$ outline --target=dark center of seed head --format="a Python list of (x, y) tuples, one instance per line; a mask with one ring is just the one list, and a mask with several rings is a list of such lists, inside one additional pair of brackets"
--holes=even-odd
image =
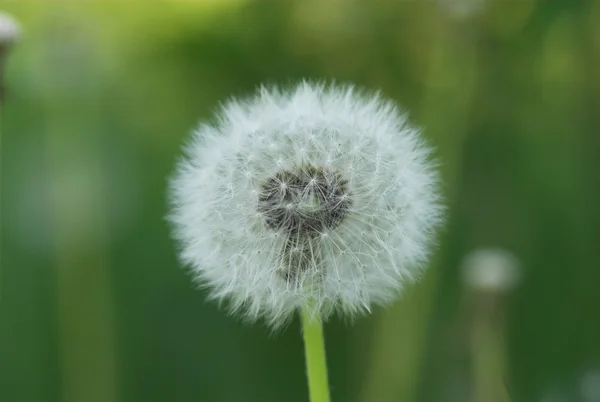
[(265, 224), (271, 229), (285, 231), (292, 238), (313, 238), (318, 234), (338, 227), (346, 215), (351, 206), (351, 199), (348, 188), (348, 183), (339, 172), (328, 168), (306, 165), (293, 170), (281, 170), (264, 182), (259, 195), (258, 210), (263, 215)]

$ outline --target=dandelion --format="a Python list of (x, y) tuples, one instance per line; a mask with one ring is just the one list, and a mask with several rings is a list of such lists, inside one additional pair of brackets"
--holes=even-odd
[(474, 401), (505, 402), (511, 400), (509, 387), (505, 384), (509, 365), (507, 360), (506, 345), (506, 301), (510, 291), (515, 289), (520, 280), (520, 266), (517, 258), (509, 251), (498, 248), (475, 249), (466, 255), (462, 262), (462, 278), (466, 289), (470, 297), (473, 313), (470, 331), (470, 343), (472, 362), (473, 390)]
[(502, 293), (513, 289), (518, 283), (520, 279), (520, 270), (518, 261), (514, 255), (507, 251), (502, 249), (479, 249), (469, 253), (462, 262), (462, 274), (464, 283), (472, 289), (494, 293), (497, 292)]
[(175, 236), (181, 243), (181, 258), (214, 299), (227, 302), (232, 310), (252, 321), (262, 317), (273, 327), (283, 325), (298, 311), (303, 311), (305, 334), (322, 340), (320, 321), (335, 312), (351, 317), (370, 311), (372, 307), (392, 301), (405, 286), (420, 278), (429, 253), (433, 233), (440, 221), (441, 211), (437, 189), (438, 175), (430, 160), (430, 149), (424, 144), (419, 131), (409, 124), (406, 116), (392, 102), (375, 95), (365, 94), (350, 86), (303, 83), (288, 91), (263, 87), (252, 97), (241, 100), (232, 99), (223, 105), (214, 125), (203, 124), (196, 131), (170, 184), (172, 210), (170, 216)]
[(4, 12), (0, 12), (0, 45), (3, 46), (10, 45), (15, 42), (18, 38), (20, 34), (20, 27), (17, 21), (10, 15)]
[(391, 102), (357, 93), (352, 87), (328, 87), (303, 83), (291, 92), (263, 89), (251, 99), (230, 101), (223, 106), (217, 126), (201, 125), (187, 149), (187, 156), (180, 164), (171, 184), (173, 210), (170, 217), (182, 246), (181, 258), (211, 291), (213, 298), (230, 301), (233, 311), (241, 311), (251, 320), (264, 316), (272, 325), (280, 325), (310, 299), (321, 316), (326, 317), (335, 310), (352, 315), (370, 310), (373, 305), (391, 301), (404, 286), (418, 278), (429, 251), (432, 231), (440, 219), (439, 197), (436, 191), (437, 176), (428, 159), (430, 152), (420, 137)]
[(10, 15), (0, 11), (0, 101), (1, 103), (4, 93), (3, 77), (4, 75), (4, 65), (6, 56), (10, 48), (18, 38), (20, 35), (20, 26), (16, 20)]
[(580, 392), (585, 402), (600, 402), (600, 370), (596, 370), (587, 371), (583, 376), (580, 381)]

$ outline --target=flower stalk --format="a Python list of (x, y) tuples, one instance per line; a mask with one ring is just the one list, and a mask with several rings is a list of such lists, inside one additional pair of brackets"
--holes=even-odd
[(308, 307), (304, 307), (301, 312), (306, 364), (307, 375), (309, 391), (309, 402), (330, 402), (329, 388), (325, 347), (322, 320), (318, 314)]
[(510, 396), (506, 384), (507, 376), (506, 348), (504, 336), (503, 320), (495, 321), (503, 317), (498, 317), (498, 311), (494, 312), (497, 308), (491, 300), (483, 301), (485, 306), (477, 312), (471, 331), (471, 346), (473, 374), (473, 393), (475, 402), (510, 402)]

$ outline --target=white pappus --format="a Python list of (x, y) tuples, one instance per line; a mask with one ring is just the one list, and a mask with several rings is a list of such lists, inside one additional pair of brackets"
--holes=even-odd
[[(0, 47), (6, 46), (12, 44), (19, 38), (21, 29), (19, 23), (11, 15), (4, 12), (0, 10)], [(0, 53), (2, 50), (0, 48)]]
[(441, 220), (438, 174), (418, 130), (410, 126), (405, 115), (393, 103), (375, 94), (365, 94), (351, 86), (302, 83), (288, 91), (264, 87), (247, 99), (231, 99), (223, 105), (215, 125), (202, 124), (195, 132), (170, 182), (171, 221), (175, 238), (180, 241), (182, 261), (191, 268), (193, 274), (215, 299), (228, 302), (231, 309), (252, 320), (262, 317), (274, 327), (284, 324), (297, 309), (309, 305), (325, 319), (335, 311), (351, 316), (370, 311), (372, 306), (392, 301), (405, 286), (419, 278), (429, 253), (434, 232)]

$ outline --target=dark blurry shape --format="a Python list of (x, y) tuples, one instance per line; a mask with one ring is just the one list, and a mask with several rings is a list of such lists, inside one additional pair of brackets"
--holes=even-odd
[(10, 15), (0, 11), (0, 105), (4, 97), (4, 82), (3, 78), (4, 74), (4, 68), (5, 58), (14, 42), (17, 40), (20, 34), (20, 27), (17, 21)]

